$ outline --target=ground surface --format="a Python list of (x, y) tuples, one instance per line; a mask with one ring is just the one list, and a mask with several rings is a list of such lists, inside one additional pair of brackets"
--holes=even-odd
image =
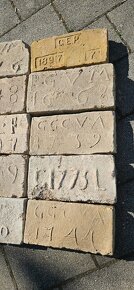
[(0, 290), (10, 290), (14, 289), (25, 290), (53, 289), (62, 290), (93, 290), (134, 289), (134, 186), (134, 147), (133, 143), (134, 127), (134, 31), (134, 0), (73, 0), (57, 0), (53, 1), (47, 0), (0, 0), (0, 41), (17, 39), (21, 39), (30, 44), (33, 40), (72, 31), (89, 28), (107, 27), (109, 31), (110, 47), (110, 61), (115, 64), (117, 94), (116, 98), (117, 114), (117, 148), (118, 152), (116, 156), (118, 188), (118, 201), (116, 209), (116, 254), (114, 258), (104, 257), (97, 255), (85, 254), (72, 251), (65, 251), (40, 248), (7, 246), (0, 246)]

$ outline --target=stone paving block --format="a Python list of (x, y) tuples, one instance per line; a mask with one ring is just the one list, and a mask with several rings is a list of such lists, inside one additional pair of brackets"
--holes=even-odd
[(1, 115), (0, 118), (0, 154), (5, 153), (3, 154), (20, 153), (26, 153), (28, 152), (29, 144), (29, 134), (30, 120), (30, 116), (27, 114), (17, 114), (13, 115)]
[(115, 90), (114, 73), (114, 69), (112, 64), (99, 65), (87, 67), (62, 70), (47, 71), (43, 72), (32, 73), (29, 78), (28, 88), (27, 103), (27, 111), (33, 113), (38, 112), (36, 113), (42, 112), (46, 113), (53, 112), (80, 111), (92, 109), (101, 109), (114, 108), (115, 98)]
[(0, 36), (7, 32), (9, 30), (16, 26), (19, 22), (20, 22), (18, 17), (15, 12), (10, 2), (11, 1), (5, 0), (1, 0), (0, 3)]
[(58, 36), (54, 36), (50, 38), (34, 41), (31, 46), (31, 72), (65, 67), (69, 67), (100, 63), (104, 63), (108, 61), (108, 38), (106, 29), (97, 29), (95, 30), (88, 30), (76, 32), (71, 33)]
[(71, 154), (81, 154), (104, 153), (113, 153), (116, 151), (115, 138), (115, 123), (114, 112), (106, 111), (101, 111), (97, 112), (88, 112), (88, 113), (60, 115), (41, 117), (36, 117), (32, 118), (31, 130), (30, 147), (30, 154), (32, 155)]
[(26, 199), (6, 198), (0, 198), (0, 243), (20, 244), (22, 243), (23, 239), (24, 225), (25, 217), (26, 203)]
[(112, 1), (103, 0), (103, 4), (102, 2), (101, 4), (99, 0), (94, 0), (93, 3), (88, 0), (83, 0), (85, 1), (79, 0), (72, 0), (74, 1), (68, 0), (69, 1), (63, 0), (57, 0), (53, 2), (56, 8), (62, 16), (69, 29), (69, 30), (73, 31), (74, 30), (78, 30), (83, 28), (93, 21), (99, 16), (105, 13), (111, 9), (116, 5), (124, 1), (121, 0), (110, 0)]
[(23, 0), (23, 2), (20, 0), (13, 0), (13, 2), (15, 6), (16, 7), (19, 14), (23, 20), (29, 17), (33, 14), (37, 12), (37, 11), (45, 6), (51, 2), (51, 0), (32, 0), (26, 1), (28, 0)]
[(102, 28), (104, 27), (108, 29), (109, 48), (109, 62), (114, 62), (116, 61), (127, 54), (128, 53), (127, 48), (123, 43), (120, 37), (115, 30), (111, 24), (106, 17), (107, 16), (104, 16), (102, 17), (86, 27), (83, 29), (91, 29), (98, 28)]
[(6, 290), (15, 290), (15, 288), (9, 272), (5, 259), (3, 252), (3, 250), (1, 246), (0, 249), (0, 279), (1, 277), (0, 282), (0, 289), (3, 290), (1, 289)]
[(126, 2), (112, 11), (108, 13), (108, 15), (110, 19), (115, 26), (118, 31), (123, 38), (127, 43), (133, 52), (134, 50), (134, 41), (133, 43), (134, 36), (134, 32), (133, 28), (134, 24), (134, 1), (132, 0), (127, 0), (129, 1), (124, 1)]
[(0, 79), (0, 114), (14, 113), (18, 113), (25, 112), (26, 93), (26, 76), (22, 75), (24, 76), (20, 76), (8, 78), (4, 78)]
[(90, 273), (86, 275), (83, 277), (78, 278), (63, 286), (62, 290), (94, 290), (92, 289), (99, 290), (110, 290), (108, 289), (113, 290), (119, 289), (124, 290), (133, 290), (134, 280), (133, 270), (134, 268), (134, 256), (133, 254), (131, 258), (130, 256), (130, 261), (122, 260), (117, 262), (113, 264), (112, 263), (110, 267), (106, 267), (98, 271), (93, 272), (95, 273)]
[(15, 41), (7, 42), (1, 42), (0, 45), (0, 77), (7, 76), (11, 76), (18, 75), (27, 74), (29, 69), (29, 53), (28, 49), (25, 44), (25, 43), (20, 40), (13, 40)]
[[(22, 22), (13, 29), (6, 34), (1, 38), (1, 41), (7, 41), (18, 38), (19, 39), (23, 39), (26, 43), (31, 44), (32, 41), (46, 37), (66, 33), (66, 30), (62, 22), (57, 15), (55, 11), (51, 5), (47, 5), (46, 7), (40, 10), (36, 13), (26, 20)], [(29, 1), (26, 2), (29, 3)], [(23, 1), (22, 4), (23, 6)]]
[(26, 191), (27, 173), (28, 159), (26, 156), (16, 155), (9, 155), (7, 156), (3, 155), (5, 156), (0, 156), (0, 197), (25, 197), (26, 195)]
[(26, 248), (26, 245), (20, 246), (22, 247), (8, 245), (4, 247), (7, 256), (10, 264), (12, 268), (13, 274), (17, 283), (19, 289), (32, 289), (36, 290), (43, 289), (49, 289), (49, 287), (53, 287), (61, 283), (65, 280), (85, 272), (95, 270), (96, 268), (91, 256), (89, 253), (84, 253), (72, 251), (49, 249), (38, 247), (34, 247)]
[(116, 202), (116, 192), (115, 169), (113, 156), (107, 155), (90, 155), (88, 156), (84, 155), (78, 156), (36, 156), (30, 157), (29, 166), (28, 191), (28, 197), (31, 198), (52, 200), (69, 201), (77, 201), (88, 202), (105, 203), (112, 204)]
[(84, 252), (100, 253), (104, 255), (109, 255), (113, 254), (114, 248), (114, 208), (111, 206), (97, 205), (74, 203), (70, 203), (51, 201), (45, 201), (29, 200), (27, 210), (25, 231), (24, 238), (24, 242), (27, 244), (32, 244), (48, 246), (59, 248), (65, 248), (86, 251)]

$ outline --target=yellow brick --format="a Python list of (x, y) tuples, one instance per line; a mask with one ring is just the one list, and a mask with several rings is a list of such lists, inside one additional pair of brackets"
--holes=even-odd
[(64, 67), (73, 67), (83, 65), (87, 65), (99, 63), (104, 63), (108, 61), (108, 35), (106, 29), (96, 29), (92, 30), (85, 30), (71, 33), (60, 36), (55, 36), (50, 38), (44, 39), (38, 41), (34, 41), (31, 46), (31, 72)]

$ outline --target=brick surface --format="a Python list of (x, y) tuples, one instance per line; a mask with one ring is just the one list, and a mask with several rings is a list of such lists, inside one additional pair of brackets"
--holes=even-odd
[(24, 43), (20, 40), (14, 40), (16, 41), (6, 42), (0, 43), (0, 77), (6, 76), (27, 74), (28, 73), (29, 65), (29, 52)]
[(0, 153), (4, 153), (8, 154), (13, 153), (26, 153), (28, 152), (29, 134), (30, 119), (29, 115), (25, 114), (17, 114), (15, 115), (4, 115), (0, 116)]
[(26, 203), (26, 199), (6, 198), (0, 198), (0, 243), (20, 244), (23, 240), (24, 223), (25, 217)]
[(29, 78), (28, 88), (27, 105), (27, 112), (42, 112), (47, 113), (52, 112), (79, 111), (92, 109), (99, 109), (114, 108), (115, 91), (114, 74), (114, 70), (112, 64), (106, 64), (102, 65), (99, 65), (87, 67), (70, 69), (65, 70), (49, 71), (44, 72), (32, 73)]
[(0, 197), (25, 197), (26, 195), (26, 190), (27, 172), (27, 166), (28, 166), (27, 162), (28, 160), (26, 156), (25, 157), (20, 155), (10, 155), (6, 156), (0, 156)]
[(31, 130), (30, 147), (30, 155), (63, 154), (81, 154), (104, 153), (110, 153), (116, 151), (115, 144), (114, 113), (109, 111), (103, 112), (94, 112), (77, 114), (41, 117), (32, 118)]
[(12, 268), (13, 274), (17, 283), (19, 289), (32, 289), (36, 290), (43, 289), (48, 289), (49, 287), (53, 287), (61, 283), (65, 280), (73, 277), (87, 271), (91, 271), (95, 269), (95, 265), (92, 259), (90, 254), (71, 251), (59, 250), (42, 248), (28, 248), (24, 247), (5, 246), (4, 248), (10, 264)]
[[(32, 41), (42, 38), (60, 34), (66, 33), (66, 29), (62, 23), (59, 19), (56, 13), (51, 5), (47, 5), (47, 6), (36, 13), (26, 20), (22, 22), (16, 27), (6, 34), (1, 38), (1, 41), (7, 41), (18, 38), (19, 39), (23, 39), (26, 43), (31, 44)], [(26, 2), (29, 3), (29, 1)]]
[(86, 26), (91, 22), (97, 17), (103, 14), (119, 3), (124, 2), (121, 0), (111, 0), (110, 2), (106, 0), (103, 1), (103, 5), (99, 0), (94, 0), (93, 4), (87, 0), (84, 1), (80, 0), (73, 0), (75, 1), (67, 0), (69, 1), (63, 0), (57, 0), (55, 1), (54, 2), (54, 6), (55, 4), (57, 10), (59, 11), (67, 25), (70, 31), (71, 30), (77, 30), (81, 29)]
[(28, 197), (33, 198), (53, 200), (70, 201), (83, 201), (87, 202), (108, 203), (112, 204), (116, 202), (116, 191), (115, 172), (113, 156), (101, 155), (94, 155), (86, 156), (45, 156), (31, 157), (29, 165), (29, 176)]
[(11, 1), (5, 0), (1, 0), (0, 3), (0, 36), (7, 32), (7, 31), (11, 29), (19, 23), (19, 19), (16, 14), (10, 2)]
[(19, 14), (23, 20), (29, 17), (33, 14), (37, 12), (37, 11), (51, 2), (51, 0), (32, 0), (26, 1), (28, 0), (23, 0), (23, 2), (20, 0), (13, 0), (13, 2), (18, 11)]
[(25, 231), (24, 238), (24, 243), (32, 244), (48, 246), (60, 248), (67, 248), (89, 252), (96, 253), (107, 254), (112, 255), (114, 248), (114, 208), (111, 206), (85, 204), (73, 203), (65, 203), (61, 202), (29, 200), (27, 210)]
[(103, 29), (99, 29), (97, 30), (89, 30), (81, 31), (54, 37), (33, 42), (31, 46), (31, 72), (57, 68), (78, 66), (86, 64), (90, 64), (103, 63), (107, 62), (108, 58), (108, 47), (107, 30)]
[(26, 76), (16, 76), (18, 77), (4, 78), (0, 79), (0, 114), (14, 113), (18, 113), (25, 112), (26, 93)]
[(134, 4), (133, 0), (127, 0), (129, 1), (125, 1), (125, 3), (120, 6), (109, 13), (108, 14), (108, 15), (110, 19), (114, 24), (121, 35), (127, 43), (132, 50), (134, 50), (134, 42), (133, 44), (134, 32), (133, 28), (134, 22)]
[(13, 282), (10, 275), (5, 259), (2, 247), (0, 247), (0, 278), (1, 276), (0, 285), (0, 289), (3, 290), (1, 289), (7, 290), (12, 289), (10, 290), (15, 290), (15, 288), (13, 284)]

